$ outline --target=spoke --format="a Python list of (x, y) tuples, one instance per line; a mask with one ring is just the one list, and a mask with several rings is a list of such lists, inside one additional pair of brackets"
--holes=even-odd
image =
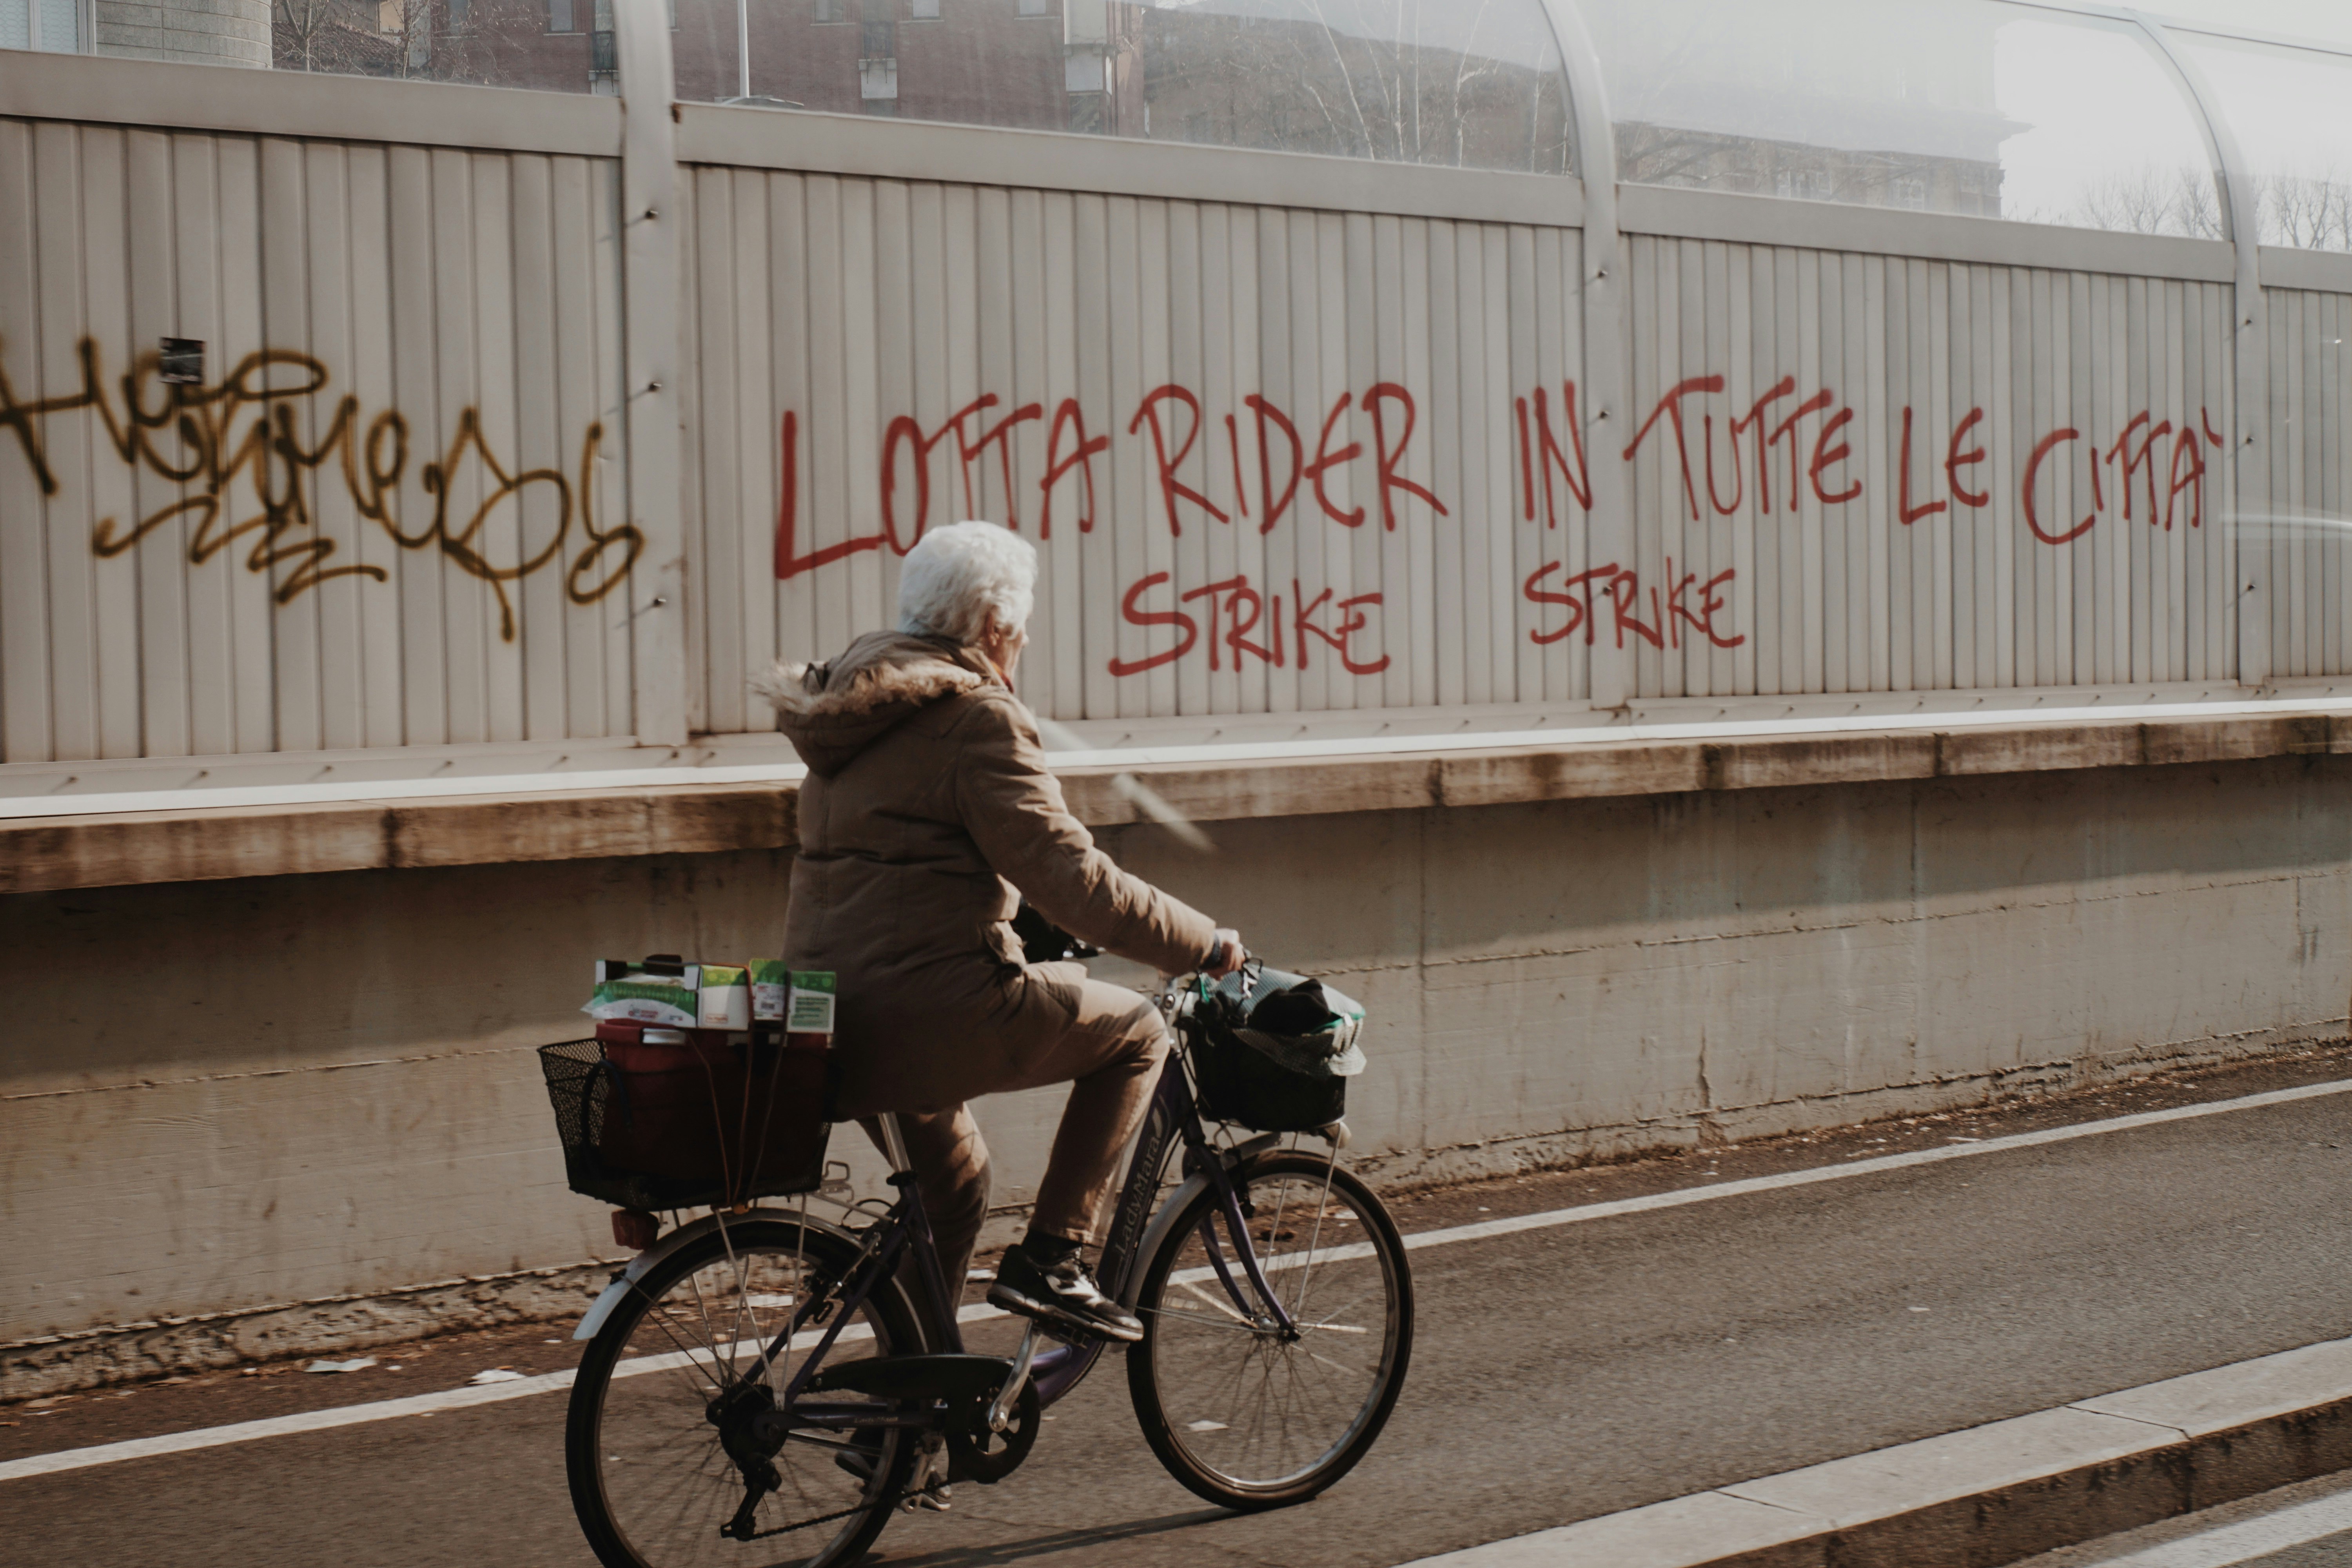
[(1307, 1353), (1312, 1360), (1346, 1373), (1351, 1377), (1364, 1377), (1369, 1375), (1360, 1369), (1348, 1366), (1343, 1363), (1332, 1361), (1316, 1352), (1308, 1352)]
[[(1220, 1247), (1223, 1235), (1188, 1229), (1150, 1313), (1155, 1324), (1154, 1375), (1175, 1436), (1202, 1465), (1239, 1484), (1265, 1487), (1326, 1464), (1370, 1412), (1389, 1355), (1382, 1322), (1393, 1323), (1399, 1283), (1391, 1257), (1371, 1220), (1351, 1205), (1328, 1160), (1252, 1184), (1255, 1207), (1238, 1247)], [(1243, 1247), (1255, 1255), (1297, 1331), (1272, 1335), (1248, 1315), (1258, 1296), (1251, 1288), (1244, 1301), (1230, 1301), (1213, 1263), (1221, 1253), (1234, 1268), (1238, 1285)], [(1197, 1434), (1189, 1428), (1196, 1419), (1214, 1424)], [(1278, 1279), (1286, 1269), (1297, 1275), (1296, 1284)]]
[(1141, 1308), (1142, 1311), (1153, 1317), (1167, 1321), (1182, 1322), (1188, 1326), (1257, 1335), (1262, 1331), (1245, 1321), (1225, 1321), (1195, 1312), (1158, 1308)]
[(1189, 1282), (1177, 1282), (1185, 1292), (1245, 1326), (1251, 1326), (1251, 1321), (1228, 1302), (1220, 1300)]
[[(679, 1278), (656, 1300), (640, 1296), (629, 1357), (654, 1364), (616, 1368), (595, 1436), (610, 1517), (649, 1562), (671, 1568), (736, 1562), (715, 1531), (745, 1500), (743, 1476), (705, 1416), (709, 1385), (766, 1373), (765, 1343), (788, 1326), (792, 1312), (753, 1303), (753, 1295), (805, 1301), (816, 1272), (796, 1247), (746, 1246), (739, 1233), (714, 1247), (702, 1267)], [(874, 1498), (903, 1452), (898, 1433), (877, 1428), (868, 1436), (845, 1429), (783, 1432), (774, 1456), (779, 1484), (757, 1503), (754, 1516), (761, 1531), (831, 1518)], [(850, 1315), (834, 1349), (846, 1359), (856, 1340), (873, 1339), (875, 1354), (891, 1349), (878, 1318), (868, 1309)], [(794, 1562), (861, 1525), (852, 1522), (814, 1530), (788, 1557)], [(873, 1453), (881, 1468), (863, 1481), (835, 1461), (850, 1453)], [(669, 1374), (632, 1383), (616, 1379), (658, 1369)], [(795, 1363), (790, 1350), (772, 1363), (778, 1373)], [(733, 1332), (722, 1340), (714, 1332), (723, 1320)]]
[[(1327, 1165), (1321, 1194), (1318, 1205), (1314, 1230), (1308, 1243), (1307, 1255), (1310, 1259), (1315, 1256), (1325, 1215), (1328, 1208), (1330, 1188), (1336, 1167), (1338, 1149), (1335, 1144), (1331, 1149)], [(1311, 1267), (1301, 1270), (1297, 1299), (1292, 1308), (1293, 1318), (1302, 1311), (1309, 1277), (1312, 1271)]]
[[(679, 1338), (670, 1328), (669, 1316), (661, 1302), (656, 1301), (640, 1321), (641, 1327), (649, 1322), (669, 1340), (686, 1363), (677, 1370), (688, 1374), (680, 1380), (688, 1391), (698, 1398), (704, 1397), (695, 1378), (704, 1373), (702, 1364), (697, 1358), (697, 1349)], [(709, 1375), (714, 1383), (720, 1381), (715, 1357)]]
[(744, 1274), (749, 1258), (736, 1253), (727, 1228), (726, 1216), (723, 1211), (714, 1210), (718, 1231), (734, 1273), (735, 1314), (728, 1336), (727, 1369), (731, 1383), (735, 1374), (735, 1345), (740, 1342), (749, 1293)]
[[(711, 1330), (709, 1308), (704, 1298), (700, 1279), (700, 1270), (688, 1275), (688, 1282), (693, 1292), (697, 1310), (701, 1317), (706, 1340), (711, 1347), (713, 1357), (713, 1379), (723, 1388), (732, 1383), (732, 1352), (728, 1354), (724, 1376), (719, 1373), (719, 1340)], [(731, 1347), (731, 1337), (727, 1343)], [(721, 1237), (725, 1239), (722, 1227)]]

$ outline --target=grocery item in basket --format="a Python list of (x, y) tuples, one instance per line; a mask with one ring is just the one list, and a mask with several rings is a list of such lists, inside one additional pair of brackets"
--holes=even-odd
[(754, 1022), (781, 1022), (784, 1020), (791, 976), (787, 964), (782, 960), (761, 960), (749, 966), (751, 1016)]
[(836, 991), (836, 974), (833, 972), (792, 972), (786, 1021), (789, 1033), (830, 1036), (835, 1032)]
[(698, 995), (698, 1024), (700, 1027), (736, 1030), (749, 1029), (752, 1021), (751, 1002), (747, 967), (708, 963), (701, 965)]
[(700, 1022), (700, 965), (649, 960), (641, 964), (608, 960), (598, 962), (595, 989), (583, 1011), (598, 1019), (623, 1020), (670, 1027), (691, 1028)]
[(1339, 1078), (1361, 1074), (1367, 1061), (1357, 1041), (1365, 1015), (1362, 1005), (1317, 980), (1266, 972), (1247, 1004), (1246, 1022), (1234, 1029), (1234, 1036), (1288, 1070), (1312, 1078)]

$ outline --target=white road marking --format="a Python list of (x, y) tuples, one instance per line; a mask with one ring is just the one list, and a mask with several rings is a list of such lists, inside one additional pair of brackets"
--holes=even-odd
[[(1407, 1250), (1479, 1239), (1943, 1163), (2252, 1109), (2352, 1093), (2352, 1079), (2337, 1080), (2216, 1101), (1893, 1154), (1832, 1166), (1817, 1167), (1525, 1215), (1507, 1217), (1405, 1236)], [(1319, 1257), (1369, 1256), (1369, 1247), (1353, 1253), (1342, 1247)], [(1295, 1259), (1276, 1259), (1267, 1269), (1299, 1266)]]
[[(2231, 1112), (2352, 1093), (2351, 1079), (1928, 1149), (1524, 1215), (1509, 1216), (1404, 1236), (1407, 1250), (1439, 1247), (1990, 1154)], [(472, 1406), (568, 1388), (574, 1375), (567, 1370), (489, 1386), (460, 1388), (396, 1399), (291, 1415), (0, 1461), (0, 1482), (110, 1463)], [(674, 1352), (622, 1363), (615, 1375), (631, 1376), (683, 1364), (683, 1356)], [(1315, 1262), (1336, 1262), (1370, 1257), (1370, 1244), (1359, 1242), (1318, 1251)], [(958, 1321), (969, 1323), (1008, 1316), (1002, 1310), (977, 1303), (961, 1310)], [(1308, 1259), (1296, 1254), (1267, 1260), (1267, 1273), (1302, 1267)], [(1214, 1276), (1210, 1268), (1180, 1270), (1171, 1281), (1195, 1283)]]
[(2352, 1531), (2352, 1492), (2341, 1492), (2099, 1562), (2095, 1568), (2225, 1568), (2336, 1534)]
[[(488, 1385), (468, 1386), (390, 1400), (306, 1412), (0, 1461), (0, 1482), (104, 1464), (189, 1451), (259, 1439), (436, 1413), (526, 1397), (570, 1388), (575, 1373), (568, 1370)], [(688, 1365), (688, 1352), (676, 1352), (631, 1359), (615, 1367), (615, 1378), (640, 1376)], [(976, 1304), (961, 1310), (959, 1321), (971, 1322), (1008, 1316), (1001, 1310)], [(871, 1330), (859, 1323), (844, 1330), (841, 1341), (870, 1338)], [(796, 1349), (815, 1342), (816, 1333), (795, 1336)]]

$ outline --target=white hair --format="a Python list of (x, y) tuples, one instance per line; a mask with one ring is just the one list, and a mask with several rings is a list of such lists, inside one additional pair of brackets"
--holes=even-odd
[(968, 520), (928, 531), (901, 563), (898, 588), (899, 630), (914, 635), (946, 637), (968, 646), (980, 640), (992, 613), (1002, 629), (1023, 629), (1031, 616), (1037, 569), (1035, 551), (1030, 543), (994, 523)]

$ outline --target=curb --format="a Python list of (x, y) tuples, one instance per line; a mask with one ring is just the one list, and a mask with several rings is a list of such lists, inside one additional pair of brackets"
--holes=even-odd
[(2352, 1468), (2352, 1339), (2332, 1341), (2095, 1397), (2065, 1405), (1423, 1560), (1409, 1568), (1989, 1568)]

